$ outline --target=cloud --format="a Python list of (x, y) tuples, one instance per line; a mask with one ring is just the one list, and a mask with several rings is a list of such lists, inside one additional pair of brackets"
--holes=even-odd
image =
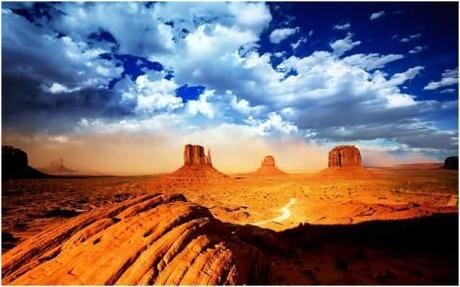
[(348, 32), (346, 37), (344, 39), (340, 39), (330, 43), (330, 47), (332, 48), (334, 53), (340, 56), (346, 52), (361, 44), (361, 41), (357, 41), (353, 42), (352, 38), (353, 34), (349, 32)]
[(453, 93), (457, 90), (449, 88), (447, 89), (443, 89), (445, 90), (440, 91), (440, 93)]
[(299, 31), (299, 28), (297, 27), (295, 28), (282, 28), (276, 29), (271, 32), (269, 36), (270, 42), (275, 43), (273, 44), (278, 44), (282, 41), (295, 34)]
[(301, 46), (299, 45), (301, 45), (307, 42), (308, 40), (308, 38), (306, 37), (301, 37), (299, 40), (294, 43), (291, 44), (291, 46), (294, 51)]
[(386, 13), (383, 9), (382, 11), (375, 12), (370, 15), (369, 20), (372, 21), (382, 17), (386, 15)]
[(446, 69), (442, 74), (441, 80), (439, 81), (432, 81), (427, 84), (424, 88), (424, 90), (434, 90), (443, 87), (454, 85), (458, 83), (458, 68), (454, 68), (456, 69)]
[(401, 38), (400, 41), (401, 42), (406, 43), (418, 38), (422, 36), (421, 35), (420, 33), (416, 34), (413, 34), (406, 37)]
[(380, 69), (386, 66), (387, 64), (404, 58), (404, 56), (400, 54), (394, 54), (382, 55), (375, 53), (369, 54), (355, 54), (347, 57), (343, 59), (344, 62), (353, 66), (360, 67), (368, 71), (371, 71), (376, 69)]
[[(4, 59), (4, 131), (7, 136), (22, 131), (30, 137), (35, 134), (43, 136), (46, 147), (48, 156), (59, 145), (73, 145), (70, 150), (77, 151), (78, 139), (88, 139), (85, 149), (98, 142), (110, 142), (107, 151), (125, 157), (129, 145), (145, 152), (140, 143), (150, 146), (148, 138), (162, 146), (157, 152), (166, 152), (168, 147), (180, 153), (184, 141), (203, 141), (229, 151), (246, 144), (244, 154), (253, 152), (251, 144), (257, 142), (265, 154), (272, 148), (283, 155), (282, 143), (290, 144), (292, 157), (296, 148), (306, 153), (311, 147), (328, 146), (343, 142), (388, 140), (377, 142), (379, 147), (391, 145), (400, 153), (418, 152), (455, 151), (457, 132), (443, 128), (439, 123), (456, 117), (456, 101), (425, 100), (402, 87), (423, 72), (422, 66), (413, 66), (402, 70), (392, 63), (404, 58), (402, 54), (368, 52), (350, 53), (362, 41), (353, 41), (353, 34), (348, 32), (345, 38), (332, 41), (329, 45), (332, 51), (317, 50), (305, 55), (299, 47), (310, 39), (314, 31), (302, 33), (297, 27), (295, 37), (287, 51), (279, 50), (283, 45), (272, 51), (265, 49), (263, 39), (273, 25), (269, 6), (264, 3), (182, 3), (160, 2), (152, 5), (140, 3), (66, 3), (49, 5), (66, 11), (65, 16), (55, 12), (49, 20), (41, 19), (34, 23), (10, 11), (2, 16), (5, 31), (2, 35)], [(186, 85), (203, 87), (195, 97), (185, 100), (179, 96), (177, 89)], [(104, 8), (113, 19), (94, 19), (80, 25), (76, 22), (105, 13)], [(138, 171), (159, 170), (143, 162)], [(178, 164), (165, 159), (165, 166), (173, 170)], [(262, 153), (249, 159), (258, 164)], [(66, 143), (53, 140), (62, 136), (68, 139)], [(285, 165), (289, 168), (303, 168), (297, 156), (297, 167)], [(228, 159), (234, 163), (227, 168), (236, 170), (236, 160)], [(132, 28), (120, 27), (132, 21)]]
[(410, 52), (408, 53), (412, 54), (416, 54), (427, 49), (427, 46), (417, 46), (412, 49), (408, 51)]
[(333, 27), (334, 30), (348, 30), (351, 26), (351, 24), (349, 23), (346, 23), (342, 24), (338, 24)]

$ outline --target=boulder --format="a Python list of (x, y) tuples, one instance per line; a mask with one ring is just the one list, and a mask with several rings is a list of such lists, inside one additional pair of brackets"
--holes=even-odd
[(352, 145), (345, 145), (343, 146), (339, 146), (335, 147), (329, 152), (329, 156), (328, 167), (337, 167), (358, 166), (362, 166), (361, 159), (361, 155), (359, 149)]
[(44, 231), (15, 247), (2, 255), (2, 283), (8, 285), (180, 285), (235, 285), (252, 284), (261, 285), (267, 282), (270, 266), (261, 249), (245, 239), (247, 232), (240, 236), (239, 226), (224, 223), (214, 218), (208, 209), (189, 202), (181, 194), (148, 194), (106, 207), (90, 211), (62, 224)]
[(29, 166), (27, 153), (20, 149), (10, 146), (6, 145), (2, 145), (2, 175), (4, 179), (13, 178), (27, 178), (42, 177), (46, 176), (46, 175)]
[(268, 155), (266, 156), (265, 156), (261, 163), (261, 167), (255, 172), (256, 175), (271, 176), (285, 175), (286, 173), (277, 168), (275, 163), (275, 159), (272, 155)]
[(444, 168), (447, 169), (454, 170), (458, 170), (458, 156), (449, 156), (451, 157), (447, 157), (444, 162)]

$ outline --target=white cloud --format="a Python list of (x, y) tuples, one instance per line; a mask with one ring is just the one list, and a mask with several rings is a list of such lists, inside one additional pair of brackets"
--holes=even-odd
[(375, 53), (369, 54), (355, 54), (344, 58), (343, 60), (344, 62), (353, 66), (357, 66), (369, 71), (382, 68), (387, 64), (400, 59), (404, 59), (404, 56), (400, 54), (394, 54), (382, 55)]
[(353, 42), (352, 38), (353, 34), (349, 32), (348, 32), (346, 37), (344, 39), (340, 39), (330, 43), (330, 46), (333, 50), (336, 55), (340, 56), (346, 52), (361, 44), (361, 41), (357, 41)]
[(44, 90), (49, 92), (53, 94), (65, 93), (69, 93), (80, 90), (81, 89), (80, 87), (76, 87), (71, 89), (65, 86), (58, 83), (53, 83), (52, 85), (48, 87), (44, 87)]
[(441, 93), (453, 93), (457, 90), (450, 88), (446, 89), (443, 90), (439, 92)]
[(425, 68), (422, 66), (417, 66), (415, 67), (410, 68), (406, 71), (401, 73), (397, 73), (393, 75), (389, 81), (390, 86), (391, 85), (398, 86), (404, 83), (409, 80), (411, 80), (423, 70)]
[(291, 44), (292, 49), (295, 50), (302, 44), (307, 42), (308, 40), (308, 38), (306, 37), (301, 37), (299, 40), (294, 43)]
[(174, 80), (167, 80), (163, 78), (160, 78), (149, 73), (149, 74), (139, 76), (133, 85), (129, 86), (128, 89), (122, 92), (123, 100), (136, 100), (136, 111), (142, 113), (151, 113), (159, 111), (171, 111), (179, 108), (183, 106), (182, 99), (175, 96), (175, 91), (178, 87)]
[(424, 90), (434, 90), (443, 87), (454, 85), (458, 83), (458, 68), (454, 68), (456, 69), (447, 69), (442, 73), (442, 77), (440, 81), (433, 81), (428, 83), (424, 88)]
[(421, 35), (420, 33), (417, 34), (413, 34), (406, 37), (401, 38), (400, 41), (401, 42), (405, 43), (408, 42), (409, 42), (422, 36)]
[(334, 30), (348, 30), (351, 26), (351, 24), (349, 23), (346, 23), (342, 24), (338, 24), (333, 27)]
[(295, 28), (281, 28), (273, 30), (270, 34), (269, 39), (270, 37), (270, 42), (277, 44), (278, 44), (282, 41), (295, 34), (299, 31), (299, 28), (297, 27)]
[(215, 91), (213, 90), (206, 90), (199, 96), (198, 100), (192, 100), (188, 101), (186, 108), (189, 114), (195, 116), (198, 114), (201, 114), (211, 119), (214, 118), (215, 112), (212, 105), (211, 104), (208, 100), (214, 96)]
[(250, 117), (245, 121), (250, 126), (255, 127), (260, 135), (264, 135), (268, 133), (272, 133), (291, 134), (296, 133), (298, 130), (297, 126), (293, 123), (285, 120), (278, 114), (274, 112), (270, 112), (265, 119), (258, 119)]
[(427, 46), (417, 46), (412, 49), (408, 51), (410, 52), (408, 53), (415, 54), (419, 53), (427, 49)]
[(370, 15), (369, 20), (371, 20), (372, 21), (382, 17), (387, 13), (383, 10), (381, 11), (375, 12)]

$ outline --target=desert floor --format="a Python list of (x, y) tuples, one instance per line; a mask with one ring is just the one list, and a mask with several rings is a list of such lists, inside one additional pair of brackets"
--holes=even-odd
[[(183, 193), (188, 200), (207, 207), (220, 220), (236, 224), (250, 224), (277, 231), (286, 243), (294, 245), (292, 254), (280, 256), (274, 254), (271, 259), (273, 267), (273, 284), (300, 284), (359, 283), (364, 284), (407, 283), (456, 283), (458, 275), (458, 172), (439, 169), (372, 169), (375, 177), (368, 179), (350, 179), (328, 178), (312, 174), (294, 174), (276, 177), (263, 177), (246, 174), (231, 175), (228, 179), (204, 185), (200, 184), (184, 186), (170, 182), (165, 183), (160, 176), (124, 177), (92, 177), (10, 180), (2, 182), (2, 253), (42, 230), (86, 211), (148, 192)], [(418, 241), (417, 236), (440, 236), (434, 241), (419, 241), (407, 253), (408, 240)], [(424, 249), (423, 244), (438, 244), (438, 238), (441, 246), (428, 246)], [(382, 241), (373, 240), (377, 231)]]

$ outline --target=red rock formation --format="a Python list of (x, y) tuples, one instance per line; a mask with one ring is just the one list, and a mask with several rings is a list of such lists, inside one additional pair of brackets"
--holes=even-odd
[(274, 156), (270, 155), (266, 155), (268, 156), (265, 156), (261, 163), (261, 166), (256, 172), (257, 175), (270, 176), (284, 175), (287, 174), (276, 167)]
[(352, 145), (346, 146), (338, 146), (333, 148), (329, 153), (329, 158), (328, 167), (336, 167), (357, 166), (362, 166), (361, 161), (361, 155), (359, 149)]
[(228, 176), (220, 172), (213, 167), (212, 163), (210, 150), (208, 149), (206, 155), (203, 147), (199, 145), (193, 145), (187, 144), (184, 148), (184, 165), (174, 172), (163, 177), (158, 182), (154, 181), (152, 184), (156, 187), (156, 184), (163, 185), (173, 185), (176, 187), (188, 187), (191, 185), (196, 185), (218, 183), (222, 182), (222, 180), (231, 180)]
[(373, 176), (373, 173), (366, 169), (362, 167), (362, 163), (361, 156), (359, 149), (352, 145), (336, 146), (329, 153), (328, 164), (328, 168), (324, 170), (319, 173), (323, 176), (341, 177), (352, 178), (362, 178), (369, 177)]
[(183, 284), (192, 285), (262, 284), (266, 283), (269, 265), (260, 249), (244, 240), (246, 236), (254, 237), (242, 228), (242, 238), (238, 226), (226, 224), (214, 218), (206, 208), (190, 203), (181, 195), (150, 194), (122, 202), (108, 207), (87, 212), (61, 225), (49, 229), (22, 243), (2, 256), (2, 283), (9, 285), (175, 285)]
[(207, 154), (206, 156), (204, 150), (203, 146), (187, 144), (184, 149), (184, 166), (203, 165), (212, 166), (212, 164), (210, 155), (210, 151), (209, 149)]

